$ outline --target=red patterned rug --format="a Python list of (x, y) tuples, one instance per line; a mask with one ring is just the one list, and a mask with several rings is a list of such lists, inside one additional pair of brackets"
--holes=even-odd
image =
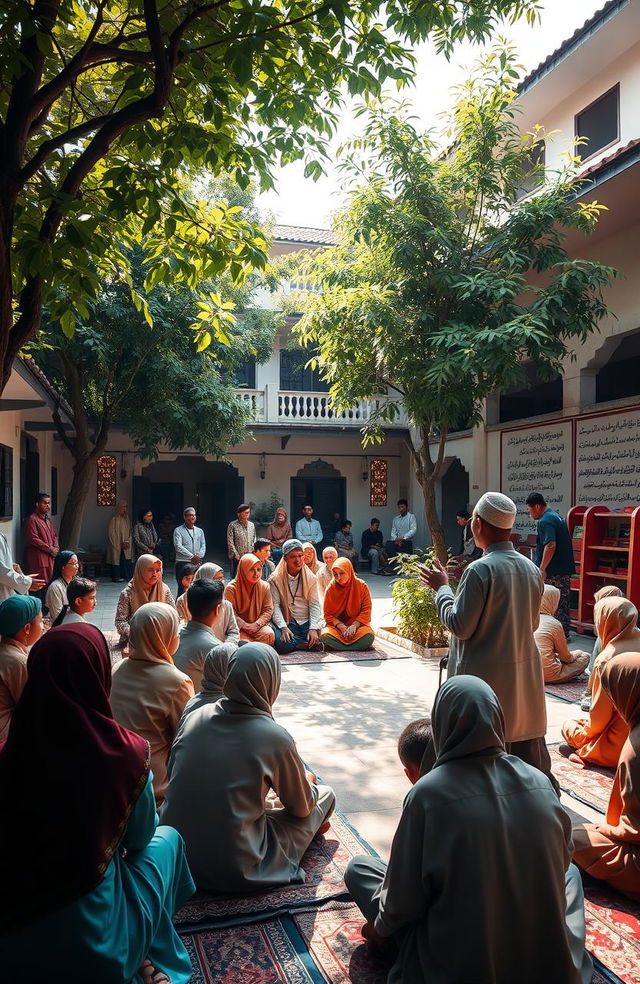
[(544, 688), (547, 694), (561, 699), (567, 702), (579, 704), (587, 686), (588, 678), (588, 674), (584, 673), (578, 677), (567, 682), (553, 683), (545, 683)]
[(293, 920), (316, 964), (322, 970), (325, 980), (331, 984), (385, 984), (390, 966), (388, 960), (372, 952), (362, 939), (361, 930), (364, 920), (356, 905), (352, 902), (330, 902), (318, 910), (303, 910), (293, 914)]
[(600, 812), (606, 814), (609, 799), (613, 783), (614, 770), (606, 767), (592, 766), (584, 768), (580, 765), (569, 760), (567, 756), (572, 751), (566, 744), (549, 746), (552, 770), (562, 789), (574, 798)]
[(378, 661), (392, 659), (408, 659), (412, 658), (409, 653), (402, 651), (388, 651), (377, 647), (359, 652), (341, 652), (329, 650), (312, 652), (306, 651), (297, 651), (279, 656), (283, 665), (303, 664), (353, 662), (364, 661)]
[(290, 911), (301, 906), (317, 905), (327, 900), (347, 896), (343, 877), (346, 865), (354, 855), (372, 852), (367, 844), (339, 814), (334, 813), (331, 818), (331, 828), (324, 837), (315, 838), (303, 858), (302, 865), (306, 875), (305, 883), (276, 888), (246, 896), (218, 896), (207, 893), (198, 893), (174, 916), (174, 922), (178, 928), (201, 925), (220, 926), (242, 922), (246, 923), (263, 919), (269, 916)]
[(634, 902), (617, 893), (602, 883), (585, 877), (585, 908), (587, 923), (587, 947), (596, 958), (624, 984), (640, 984), (640, 903)]

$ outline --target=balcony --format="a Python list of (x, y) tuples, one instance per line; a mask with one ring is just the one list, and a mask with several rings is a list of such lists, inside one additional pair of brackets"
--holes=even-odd
[[(329, 394), (321, 392), (287, 391), (271, 389), (268, 385), (265, 390), (241, 389), (236, 391), (245, 405), (251, 412), (256, 423), (310, 426), (360, 429), (370, 422), (375, 412), (383, 405), (392, 401), (387, 396), (358, 401), (351, 409), (339, 413), (331, 408)], [(402, 409), (393, 422), (396, 426), (408, 426), (406, 412)]]

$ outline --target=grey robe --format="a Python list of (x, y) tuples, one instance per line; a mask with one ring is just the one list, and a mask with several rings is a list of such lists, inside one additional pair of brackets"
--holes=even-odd
[(396, 933), (400, 953), (388, 977), (388, 984), (574, 984), (590, 980), (590, 959), (584, 949), (584, 918), (582, 914), (582, 941), (573, 951), (566, 918), (582, 907), (580, 879), (564, 880), (572, 854), (571, 823), (545, 775), (504, 751), (504, 721), (494, 693), (482, 681), (466, 675), (446, 682), (434, 703), (432, 721), (437, 760), (432, 772), (420, 779), (406, 797), (380, 894), (375, 928), (384, 938)]
[(543, 737), (546, 732), (546, 713), (542, 662), (534, 638), (534, 632), (538, 625), (543, 583), (539, 571), (534, 564), (515, 550), (511, 542), (491, 544), (482, 557), (468, 566), (463, 573), (455, 598), (448, 585), (437, 591), (438, 612), (441, 621), (451, 633), (448, 669), (448, 677), (458, 674), (472, 674), (486, 681), (495, 691), (504, 713), (507, 742), (518, 742)]
[[(336, 801), (330, 788), (310, 785), (305, 775), (305, 767), (288, 732), (273, 720), (270, 708), (280, 688), (280, 660), (272, 647), (258, 643), (249, 643), (239, 648), (231, 661), (222, 700), (193, 710), (184, 720), (173, 747), (169, 769), (170, 781), (161, 821), (179, 830), (185, 841), (189, 865), (198, 888), (221, 892), (248, 892), (271, 886), (305, 880), (299, 860)], [(278, 796), (283, 809), (269, 810), (266, 801), (270, 789)]]

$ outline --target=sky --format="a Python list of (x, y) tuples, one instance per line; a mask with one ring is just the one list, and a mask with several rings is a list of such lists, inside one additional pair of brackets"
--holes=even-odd
[[(300, 162), (276, 170), (276, 188), (258, 196), (259, 207), (272, 213), (277, 223), (318, 228), (330, 228), (332, 211), (339, 207), (341, 199), (341, 176), (335, 166), (335, 150), (353, 132), (352, 103), (346, 103), (339, 131), (332, 145), (332, 158), (326, 176), (315, 182), (303, 177), (304, 163)], [(450, 90), (464, 78), (465, 70), (481, 57), (483, 48), (469, 44), (459, 45), (449, 61), (435, 53), (430, 45), (426, 44), (415, 50), (418, 64), (414, 87), (402, 91), (401, 98), (410, 104), (413, 114), (419, 118), (425, 129), (442, 127), (441, 115), (454, 101)], [(604, 0), (542, 0), (539, 22), (532, 28), (523, 20), (514, 25), (502, 24), (497, 33), (515, 45), (519, 61), (526, 73), (533, 69), (602, 6)]]

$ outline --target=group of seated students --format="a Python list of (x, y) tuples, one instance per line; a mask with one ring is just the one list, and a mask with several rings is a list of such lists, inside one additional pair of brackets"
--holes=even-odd
[[(336, 798), (301, 759), (292, 736), (273, 719), (282, 677), (278, 652), (257, 636), (268, 628), (280, 645), (371, 643), (370, 601), (347, 558), (329, 559), (332, 579), (324, 595), (324, 628), (320, 618), (320, 588), (299, 540), (283, 544), (283, 557), (266, 584), (257, 576), (263, 562), (253, 554), (241, 559), (235, 579), (225, 588), (215, 564), (195, 573), (182, 607), (189, 620), (183, 628), (156, 557), (141, 557), (120, 602), (135, 609), (122, 624), (126, 648), (115, 667), (103, 634), (81, 617), (61, 620), (43, 636), (39, 601), (16, 594), (0, 604), (0, 635), (26, 677), (0, 737), (0, 963), (8, 981), (41, 981), (43, 953), (51, 979), (142, 984), (187, 984), (192, 974), (188, 954), (172, 923), (173, 913), (198, 889), (219, 893), (245, 893), (305, 881), (303, 856), (312, 839), (327, 832)], [(584, 902), (578, 867), (640, 901), (640, 634), (636, 607), (607, 590), (593, 610), (598, 637), (590, 717), (562, 729), (584, 763), (603, 761), (617, 767), (605, 824), (572, 825), (546, 775), (506, 752), (503, 711), (493, 689), (473, 675), (452, 677), (438, 690), (431, 718), (412, 722), (399, 737), (399, 758), (413, 787), (406, 798), (387, 866), (371, 856), (356, 856), (346, 868), (345, 883), (364, 916), (363, 937), (389, 957), (393, 984), (422, 981), (589, 984), (592, 963), (585, 949)], [(236, 630), (222, 639), (230, 610)], [(263, 624), (259, 598), (273, 613)], [(56, 804), (42, 823), (42, 804)], [(34, 782), (32, 762), (39, 762), (38, 784)]]

